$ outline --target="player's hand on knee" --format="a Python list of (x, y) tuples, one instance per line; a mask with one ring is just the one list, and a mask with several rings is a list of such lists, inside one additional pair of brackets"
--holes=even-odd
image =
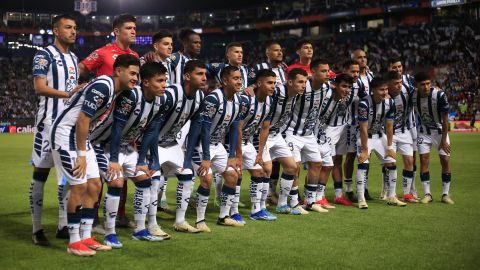
[(255, 162), (254, 166), (256, 164), (257, 164), (263, 167), (264, 164), (262, 155), (258, 154), (260, 155), (257, 155)]
[(153, 174), (151, 174), (151, 172), (148, 166), (149, 165), (137, 165), (136, 168), (136, 173), (140, 171), (144, 172), (147, 177), (150, 178), (151, 178)]
[(451, 147), (449, 143), (445, 140), (444, 142), (443, 139), (440, 145), (440, 149), (442, 149), (448, 154), (452, 153), (451, 152)]
[(363, 163), (368, 160), (369, 157), (368, 152), (367, 150), (362, 150), (361, 154), (359, 155), (358, 160), (359, 163)]
[(211, 165), (211, 161), (207, 160), (202, 160), (201, 164), (197, 171), (198, 175), (204, 177), (202, 176), (206, 176), (209, 172)]
[(119, 163), (115, 162), (110, 162), (108, 166), (107, 175), (108, 179), (113, 180), (115, 180), (120, 178), (122, 174), (121, 171), (122, 171), (122, 167)]
[(82, 178), (85, 177), (86, 173), (86, 168), (87, 166), (86, 161), (86, 157), (84, 156), (80, 156), (76, 158), (75, 166), (73, 169), (73, 175), (78, 178)]
[(387, 149), (386, 153), (384, 158), (390, 157), (394, 159), (395, 161), (396, 159), (396, 154), (395, 150), (391, 149)]

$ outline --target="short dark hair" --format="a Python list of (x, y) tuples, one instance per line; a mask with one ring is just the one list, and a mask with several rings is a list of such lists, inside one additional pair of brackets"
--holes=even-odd
[(232, 72), (239, 71), (239, 68), (235, 66), (227, 66), (225, 67), (221, 70), (220, 77), (222, 79), (230, 75)]
[(115, 69), (118, 67), (122, 67), (127, 68), (131, 65), (139, 66), (140, 68), (140, 62), (138, 58), (132, 55), (128, 54), (122, 54), (117, 57), (113, 65), (114, 70)]
[(261, 78), (269, 77), (273, 77), (276, 78), (276, 74), (270, 69), (260, 69), (256, 74), (255, 78), (255, 82), (256, 82)]
[(343, 69), (345, 70), (350, 68), (350, 66), (355, 65), (359, 65), (358, 61), (357, 61), (353, 59), (349, 59), (345, 61), (344, 61), (342, 65)]
[(273, 45), (279, 45), (281, 48), (281, 44), (277, 41), (273, 40), (272, 41), (268, 41), (265, 45), (265, 48), (268, 48)]
[(190, 35), (199, 35), (198, 33), (194, 31), (190, 28), (183, 28), (179, 30), (178, 35), (178, 39), (182, 42), (186, 42), (188, 39)]
[(239, 47), (243, 48), (243, 45), (239, 42), (232, 42), (228, 44), (227, 43), (226, 49), (226, 53), (230, 48), (235, 47)]
[(388, 60), (388, 65), (394, 64), (394, 63), (398, 62), (402, 62), (402, 61), (401, 57), (397, 56), (392, 56), (394, 57), (390, 57)]
[(385, 79), (388, 81), (397, 80), (402, 79), (402, 78), (401, 74), (395, 71), (388, 71), (385, 75)]
[(75, 17), (74, 17), (70, 14), (62, 14), (55, 16), (52, 20), (52, 28), (58, 27), (57, 26), (57, 24), (63, 19), (76, 21)]
[(155, 43), (166, 37), (174, 38), (171, 32), (165, 29), (162, 29), (157, 32), (157, 33), (153, 35), (152, 39), (152, 43)]
[(384, 77), (378, 75), (374, 77), (370, 83), (371, 90), (387, 84), (387, 82)]
[(136, 23), (136, 19), (133, 15), (129, 14), (121, 14), (114, 18), (112, 25), (112, 29), (118, 28), (122, 27), (124, 23), (131, 22)]
[(414, 81), (415, 83), (419, 83), (423, 81), (430, 80), (431, 80), (431, 78), (429, 74), (425, 72), (418, 72), (418, 73), (414, 75)]
[(199, 60), (189, 60), (185, 65), (184, 69), (184, 73), (191, 73), (197, 68), (206, 69), (206, 67), (205, 63)]
[(296, 43), (296, 47), (295, 45), (296, 50), (300, 50), (303, 46), (303, 45), (308, 44), (314, 45), (313, 44), (310, 40), (304, 39), (302, 39), (300, 40)]
[(299, 68), (294, 68), (288, 72), (287, 76), (289, 80), (295, 80), (297, 75), (301, 75), (307, 77), (308, 77), (308, 73), (303, 69)]
[(143, 64), (140, 69), (140, 78), (143, 80), (149, 79), (157, 75), (164, 75), (167, 73), (167, 69), (165, 67), (162, 63), (154, 62), (148, 62), (144, 64)]
[(348, 74), (346, 73), (342, 73), (335, 76), (334, 83), (338, 85), (339, 84), (342, 82), (345, 82), (351, 85), (353, 85), (354, 81), (354, 78)]
[(312, 62), (310, 64), (310, 69), (313, 70), (313, 69), (318, 67), (320, 65), (325, 65), (329, 64), (327, 60), (323, 58), (319, 58), (312, 60)]

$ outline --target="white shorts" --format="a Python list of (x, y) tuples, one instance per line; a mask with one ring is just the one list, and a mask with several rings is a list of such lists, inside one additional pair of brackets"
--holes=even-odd
[[(228, 170), (235, 170), (235, 168), (227, 168), (228, 160), (228, 153), (222, 143), (210, 144), (210, 153), (211, 167), (208, 174), (218, 173), (219, 175)], [(202, 154), (201, 147), (197, 147), (194, 156), (193, 161), (193, 165), (194, 171), (197, 171), (201, 163), (202, 158)]]
[(357, 150), (357, 140), (358, 126), (355, 126), (347, 125), (346, 136), (347, 149), (347, 153), (355, 153)]
[(61, 149), (51, 151), (53, 154), (53, 158), (56, 170), (62, 174), (70, 185), (77, 185), (81, 184), (86, 183), (88, 179), (100, 178), (99, 170), (96, 157), (95, 152), (92, 147), (86, 151), (86, 164), (87, 162), (86, 174), (83, 178), (79, 178), (73, 175), (73, 169), (75, 166), (77, 155), (76, 151), (69, 151), (65, 150)]
[[(256, 170), (260, 169), (261, 170), (263, 168), (259, 164), (255, 164), (255, 161), (258, 154), (254, 146), (251, 142), (249, 142), (245, 144), (242, 144), (242, 149), (243, 169), (252, 170)], [(264, 152), (268, 151), (264, 149)]]
[[(368, 138), (368, 154), (370, 157), (371, 151), (375, 152), (376, 155), (380, 162), (380, 164), (390, 163), (394, 163), (395, 161), (396, 160), (390, 157), (385, 158), (385, 156), (387, 148), (387, 137), (384, 133), (383, 136), (380, 137), (377, 135), (372, 136), (372, 138)], [(357, 142), (358, 145), (357, 150), (357, 155), (358, 157), (361, 153), (361, 143), (360, 138)], [(369, 163), (369, 159), (364, 162), (365, 163)]]
[(318, 147), (322, 160), (322, 165), (325, 166), (333, 166), (332, 149), (332, 145), (330, 145), (326, 143), (322, 144), (319, 144)]
[[(327, 126), (325, 130), (326, 139), (330, 141), (331, 151), (331, 156), (340, 155), (345, 155), (347, 152), (347, 132), (348, 126), (346, 125), (340, 125), (342, 126), (337, 126), (335, 127), (331, 126)], [(323, 156), (322, 154), (322, 158), (323, 160)]]
[[(442, 134), (433, 134), (429, 135), (421, 133), (418, 133), (417, 143), (418, 147), (418, 150), (419, 154), (425, 154), (430, 153), (431, 148), (432, 144), (437, 148), (439, 155), (440, 155), (451, 156), (442, 149), (440, 149), (440, 145), (442, 136)], [(447, 141), (450, 145), (450, 142), (448, 134), (447, 135)]]
[(407, 130), (407, 132), (394, 134), (393, 138), (392, 145), (396, 152), (400, 153), (403, 156), (413, 156), (413, 141), (411, 136), (411, 132)]
[(280, 133), (273, 135), (269, 135), (269, 136), (266, 143), (266, 149), (269, 151), (264, 151), (263, 154), (263, 161), (265, 162), (277, 159), (277, 158), (288, 157), (292, 157), (292, 152), (287, 143)]
[(316, 138), (313, 134), (305, 136), (299, 136), (287, 133), (285, 140), (292, 151), (293, 156), (296, 162), (321, 162), (322, 158), (320, 153)]
[(53, 168), (54, 166), (53, 158), (52, 153), (52, 148), (50, 142), (50, 138), (51, 126), (42, 124), (37, 127), (34, 136), (34, 140), (31, 161), (33, 165), (38, 168)]
[(411, 135), (412, 135), (413, 145), (413, 151), (418, 151), (417, 138), (418, 136), (416, 127), (414, 127), (410, 129)]
[(162, 170), (162, 174), (165, 176), (175, 176), (178, 172), (179, 169), (183, 168), (184, 160), (185, 156), (181, 145), (177, 144), (167, 147), (158, 147), (159, 163)]
[[(118, 178), (124, 177), (125, 178), (131, 178), (137, 176), (135, 173), (138, 156), (138, 152), (132, 149), (129, 150), (125, 147), (121, 147), (118, 158), (118, 162), (122, 167), (122, 173)], [(104, 148), (98, 145), (94, 146), (94, 151), (95, 151), (99, 169), (102, 179), (108, 182), (117, 179), (109, 179), (107, 176), (108, 165), (110, 161), (110, 151), (108, 147)]]

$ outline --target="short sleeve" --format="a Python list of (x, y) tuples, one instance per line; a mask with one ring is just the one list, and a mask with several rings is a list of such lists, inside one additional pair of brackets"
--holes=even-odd
[(98, 49), (93, 52), (85, 59), (81, 62), (88, 70), (89, 71), (95, 70), (96, 69), (101, 66), (101, 65), (103, 62), (101, 51), (102, 50)]
[(366, 100), (362, 100), (359, 102), (358, 109), (358, 121), (363, 122), (367, 122), (368, 120), (369, 110), (368, 101)]
[(33, 59), (33, 69), (32, 73), (33, 77), (37, 77), (38, 76), (42, 77), (46, 77), (48, 73), (51, 62), (51, 58), (49, 54), (45, 51), (43, 50), (39, 50), (35, 55)]
[(128, 121), (129, 118), (132, 112), (134, 111), (137, 100), (136, 96), (134, 91), (130, 90), (131, 91), (123, 91), (121, 95), (117, 97), (115, 104), (115, 108), (113, 114), (114, 119), (117, 120), (124, 122)]
[(240, 119), (242, 120), (246, 117), (247, 117), (249, 111), (250, 105), (250, 97), (249, 97), (245, 95), (241, 95), (240, 98), (240, 111), (241, 109)]
[(201, 111), (201, 115), (204, 117), (212, 118), (216, 113), (218, 109), (219, 103), (219, 102), (213, 95), (209, 95), (204, 99), (203, 104), (203, 106)]
[(395, 120), (396, 114), (396, 110), (395, 103), (393, 99), (389, 99), (388, 101), (389, 105), (389, 109), (386, 113), (385, 118), (388, 120)]
[(85, 98), (81, 110), (83, 112), (87, 115), (91, 117), (96, 113), (98, 109), (102, 107), (108, 101), (110, 93), (107, 85), (103, 83), (94, 83), (86, 89)]
[(444, 91), (439, 91), (438, 103), (438, 109), (442, 112), (447, 112), (448, 114), (449, 109), (449, 105), (447, 97)]

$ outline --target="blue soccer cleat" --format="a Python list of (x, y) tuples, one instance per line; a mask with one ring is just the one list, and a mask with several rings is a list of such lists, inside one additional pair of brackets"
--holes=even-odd
[(267, 217), (267, 219), (265, 220), (269, 221), (273, 221), (277, 220), (277, 217), (268, 211), (269, 210), (265, 208), (260, 211), (264, 212)]
[(106, 236), (105, 235), (104, 244), (113, 248), (118, 249), (123, 247), (123, 245), (118, 239), (116, 234), (110, 234)]
[(233, 214), (231, 217), (231, 218), (240, 223), (245, 225), (246, 223), (244, 219), (243, 219), (239, 213), (235, 213), (237, 214)]
[(140, 231), (132, 234), (132, 240), (136, 240), (154, 242), (158, 242), (163, 240), (163, 238), (152, 235), (147, 229), (144, 229)]
[(249, 219), (254, 220), (267, 220), (268, 216), (261, 210), (257, 212), (249, 215)]
[(283, 214), (289, 214), (291, 212), (291, 208), (286, 204), (281, 206), (276, 207), (276, 213)]

